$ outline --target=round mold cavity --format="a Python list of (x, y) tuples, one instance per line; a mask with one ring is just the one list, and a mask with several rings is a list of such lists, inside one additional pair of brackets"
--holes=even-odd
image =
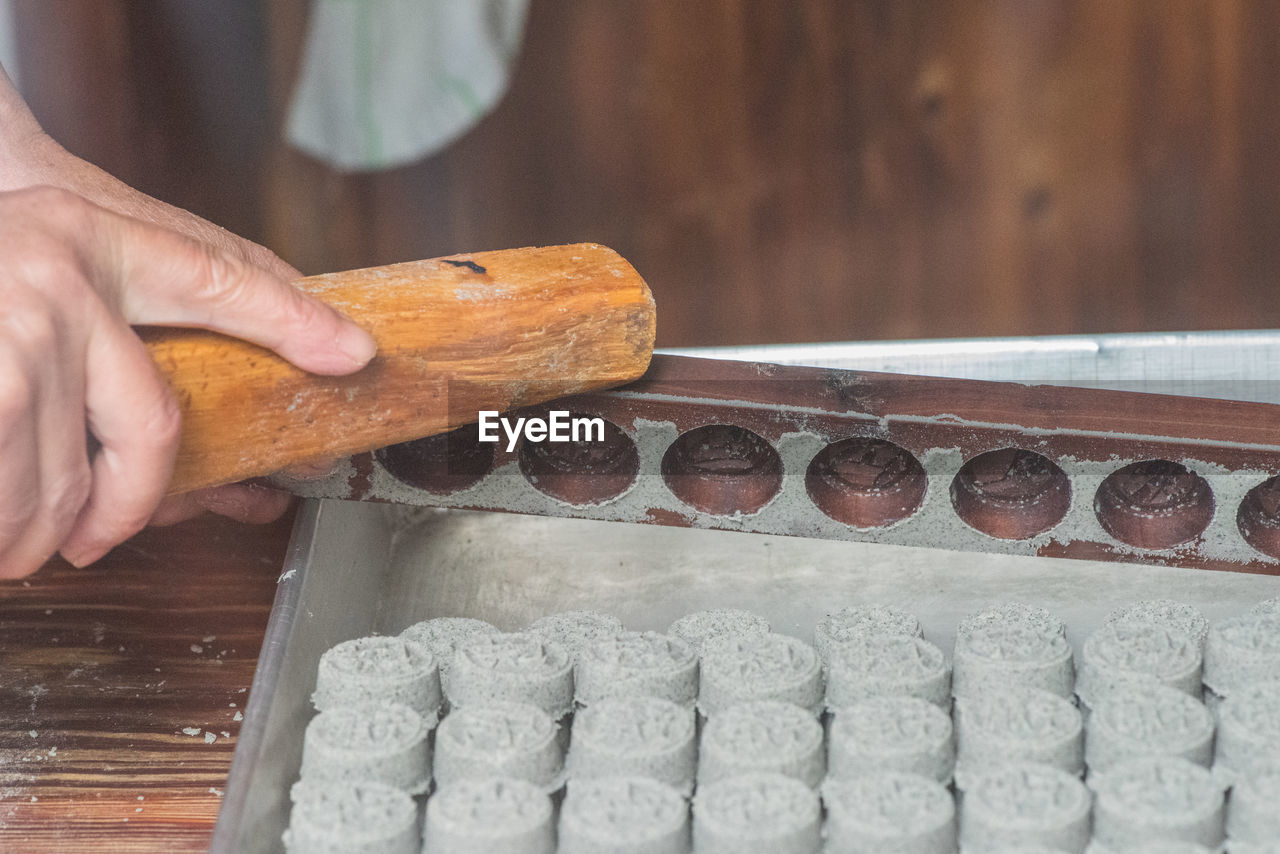
[(1158, 459), (1138, 462), (1122, 467), (1108, 476), (1099, 487), (1094, 501), (1097, 518), (1107, 532), (1128, 545), (1148, 549), (1166, 549), (1186, 543), (1198, 537), (1207, 527), (1214, 513), (1214, 500), (1211, 488), (1205, 479), (1179, 463)]
[(1249, 491), (1241, 503), (1237, 515), (1237, 525), (1242, 536), (1253, 548), (1273, 558), (1280, 558), (1280, 475), (1266, 480)]
[(823, 448), (809, 464), (805, 478), (806, 489), (811, 499), (823, 513), (839, 522), (859, 528), (884, 527), (909, 518), (921, 507), (927, 487), (927, 476), (922, 465), (910, 452), (888, 441), (869, 437), (853, 437), (838, 441)]
[(518, 453), (519, 467), (526, 480), (537, 490), (555, 499), (577, 505), (599, 504), (616, 497), (631, 487), (638, 475), (639, 457), (635, 443), (617, 425), (600, 417), (574, 412), (568, 416), (572, 419), (593, 418), (603, 423), (603, 437), (598, 440), (581, 440), (565, 442), (522, 442)]
[(386, 447), (374, 452), (375, 459), (394, 477), (407, 485), (437, 494), (445, 495), (460, 491), (476, 484), (488, 474), (493, 465), (495, 444), (480, 442), (477, 425), (470, 424), (449, 432)]
[(951, 484), (952, 503), (958, 515), (966, 524), (983, 533), (998, 539), (1019, 540), (1030, 538), (1053, 528), (1065, 517), (1070, 504), (1071, 490), (1069, 479), (1060, 467), (1041, 454), (1019, 448), (1004, 448), (983, 453), (972, 458), (961, 467)]
[(665, 484), (678, 499), (700, 511), (716, 515), (757, 512), (779, 492), (782, 482), (782, 463), (779, 454), (764, 438), (749, 430), (737, 426), (716, 424), (696, 428), (679, 436), (666, 451), (661, 462), (661, 469)]

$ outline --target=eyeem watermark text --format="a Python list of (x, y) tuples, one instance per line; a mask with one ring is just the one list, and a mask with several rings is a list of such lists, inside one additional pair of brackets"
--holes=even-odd
[(605, 441), (605, 421), (600, 417), (572, 416), (568, 410), (551, 410), (546, 418), (534, 416), (518, 417), (513, 420), (503, 416), (497, 410), (483, 410), (478, 413), (478, 441), (496, 443), (500, 441), (499, 429), (507, 437), (506, 451), (512, 452), (521, 436), (528, 442), (578, 442)]

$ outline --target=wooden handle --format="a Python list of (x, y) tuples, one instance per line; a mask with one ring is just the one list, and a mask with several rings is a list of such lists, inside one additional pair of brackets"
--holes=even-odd
[(142, 329), (143, 339), (179, 399), (185, 421), (170, 493), (265, 475), (299, 462), (346, 455), (445, 431), (476, 420), (478, 409), (507, 410), (575, 393), (625, 383), (642, 375), (649, 361), (655, 333), (655, 310), (648, 287), (631, 265), (610, 249), (590, 244), (476, 253), (305, 278), (295, 284), (351, 317), (375, 337), (379, 353), (365, 369), (348, 377), (322, 377), (305, 373), (263, 348), (216, 333), (183, 329)]

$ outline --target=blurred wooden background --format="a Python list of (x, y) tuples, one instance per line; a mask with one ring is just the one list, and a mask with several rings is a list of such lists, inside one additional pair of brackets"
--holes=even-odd
[(1276, 326), (1280, 318), (1280, 4), (1257, 0), (534, 0), (512, 90), (496, 111), (449, 151), (405, 169), (345, 178), (282, 146), (278, 127), (297, 62), (307, 4), (297, 0), (17, 0), (25, 89), (47, 128), (68, 147), (144, 190), (267, 244), (307, 273), (479, 249), (585, 240), (605, 242), (631, 258), (656, 291), (663, 345)]

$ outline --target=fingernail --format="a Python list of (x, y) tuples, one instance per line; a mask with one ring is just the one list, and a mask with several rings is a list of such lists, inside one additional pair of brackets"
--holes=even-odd
[(342, 326), (336, 340), (337, 348), (357, 366), (362, 366), (368, 363), (373, 357), (377, 349), (376, 343), (370, 335), (353, 323), (347, 322)]
[(86, 549), (82, 547), (74, 547), (64, 548), (58, 552), (66, 562), (77, 568), (83, 568), (91, 564), (104, 555), (106, 550)]

